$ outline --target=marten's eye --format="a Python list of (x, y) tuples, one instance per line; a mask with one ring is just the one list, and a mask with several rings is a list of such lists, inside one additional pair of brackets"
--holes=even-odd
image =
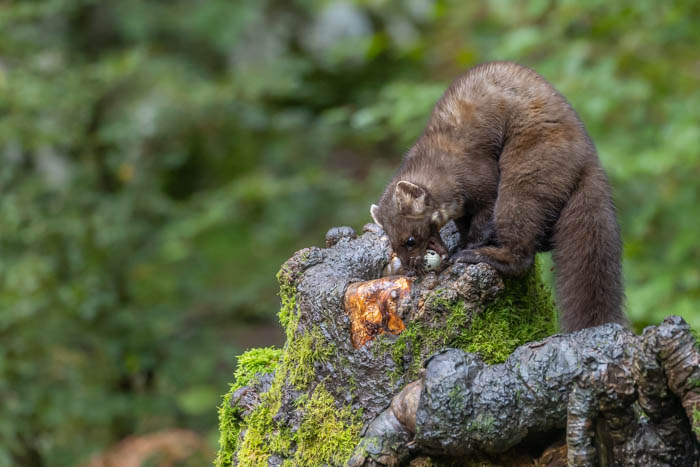
[(410, 237), (406, 240), (405, 245), (406, 247), (410, 249), (414, 247), (416, 243), (414, 237)]

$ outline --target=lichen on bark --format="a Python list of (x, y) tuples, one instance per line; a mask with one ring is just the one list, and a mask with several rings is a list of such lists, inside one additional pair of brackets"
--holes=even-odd
[[(361, 430), (384, 409), (401, 387), (416, 377), (422, 361), (443, 347), (452, 346), (479, 353), (488, 361), (501, 361), (520, 344), (554, 333), (556, 320), (550, 294), (539, 278), (539, 271), (533, 269), (523, 278), (504, 281), (487, 265), (454, 264), (444, 271), (413, 282), (411, 294), (401, 311), (407, 329), (397, 336), (384, 335), (356, 349), (351, 343), (349, 319), (343, 306), (348, 284), (379, 278), (390, 257), (390, 245), (384, 233), (370, 223), (358, 238), (351, 229), (334, 229), (325, 249), (312, 247), (299, 251), (283, 265), (279, 273), (281, 307), (279, 319), (286, 332), (286, 342), (282, 350), (250, 351), (240, 358), (235, 380), (220, 409), (221, 442), (216, 465), (341, 465), (348, 459), (360, 437)], [(456, 240), (454, 229), (442, 232), (447, 244), (454, 247)]]

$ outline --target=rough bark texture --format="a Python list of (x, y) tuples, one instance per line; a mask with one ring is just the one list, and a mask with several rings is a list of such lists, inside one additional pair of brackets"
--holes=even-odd
[(445, 350), (430, 358), (421, 379), (406, 387), (385, 411), (370, 424), (351, 461), (351, 465), (401, 465), (418, 453), (445, 457), (463, 462), (486, 459), (496, 463), (511, 463), (504, 459), (515, 451), (530, 451), (538, 444), (557, 441), (565, 430), (568, 465), (697, 466), (700, 459), (698, 442), (700, 438), (699, 401), (700, 355), (688, 325), (680, 317), (670, 317), (657, 327), (648, 327), (640, 337), (614, 323), (566, 335), (559, 335), (521, 346), (503, 364), (487, 366), (478, 356), (454, 349)]
[[(642, 340), (613, 325), (541, 341), (556, 330), (550, 293), (541, 283), (536, 268), (519, 279), (503, 279), (488, 265), (455, 264), (417, 280), (383, 276), (394, 273), (388, 239), (376, 225), (368, 224), (359, 238), (351, 228), (331, 228), (324, 248), (307, 248), (296, 253), (280, 270), (281, 321), (288, 337), (283, 349), (254, 349), (241, 355), (233, 384), (220, 409), (220, 447), (216, 465), (343, 465), (355, 451), (354, 464), (428, 465), (437, 463), (463, 465), (467, 458), (511, 465), (561, 465), (568, 453), (564, 441), (569, 440), (568, 458), (585, 463), (604, 456), (627, 456), (630, 463), (669, 458), (665, 465), (685, 465), (698, 454), (687, 417), (698, 417), (697, 372), (689, 374), (684, 362), (698, 358), (691, 340), (678, 355), (672, 344), (682, 337), (663, 327)], [(441, 232), (446, 244), (452, 249), (459, 239), (452, 224)], [(594, 448), (600, 439), (613, 440), (605, 449)], [(421, 374), (421, 364), (432, 355), (426, 370)]]
[[(240, 356), (235, 380), (220, 409), (221, 446), (217, 458), (217, 465), (278, 465), (286, 462), (291, 465), (336, 465), (346, 463), (359, 439), (362, 429), (387, 407), (393, 397), (404, 385), (418, 377), (422, 361), (444, 347), (455, 347), (479, 353), (489, 362), (503, 361), (518, 345), (547, 336), (555, 331), (555, 316), (549, 292), (542, 284), (535, 268), (522, 278), (504, 281), (487, 265), (455, 264), (417, 280), (400, 276), (382, 277), (399, 272), (392, 261), (388, 239), (376, 225), (368, 224), (359, 238), (350, 228), (333, 228), (327, 235), (325, 248), (308, 248), (298, 252), (284, 264), (278, 275), (282, 305), (280, 320), (287, 333), (287, 341), (283, 349), (253, 349)], [(453, 248), (459, 239), (453, 224), (441, 232), (447, 245)]]

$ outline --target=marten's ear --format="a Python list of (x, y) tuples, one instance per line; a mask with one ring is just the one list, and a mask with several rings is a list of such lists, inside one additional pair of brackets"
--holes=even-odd
[(419, 186), (407, 181), (399, 181), (396, 186), (394, 196), (398, 207), (401, 214), (409, 216), (421, 216), (425, 213), (426, 207), (426, 191)]
[(378, 214), (379, 208), (376, 204), (372, 204), (370, 209), (370, 213), (372, 218), (373, 219), (375, 224), (379, 225), (382, 229), (383, 228), (379, 220), (378, 219)]

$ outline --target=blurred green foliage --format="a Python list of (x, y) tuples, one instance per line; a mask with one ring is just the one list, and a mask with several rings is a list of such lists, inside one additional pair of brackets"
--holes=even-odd
[(700, 327), (700, 62), (700, 3), (693, 0), (552, 1), (548, 0), (473, 2), (414, 0), (319, 1), (229, 0), (187, 1), (8, 0), (0, 3), (0, 389), (0, 465), (71, 465), (128, 435), (172, 427), (191, 427), (215, 440), (217, 402), (231, 376), (234, 357), (246, 347), (275, 343), (276, 269), (296, 248), (321, 243), (327, 227), (344, 224), (359, 228), (370, 219), (366, 211), (425, 122), (431, 107), (452, 78), (469, 66), (487, 60), (513, 60), (535, 68), (567, 96), (588, 127), (614, 186), (624, 236), (629, 315), (639, 328), (674, 312)]

